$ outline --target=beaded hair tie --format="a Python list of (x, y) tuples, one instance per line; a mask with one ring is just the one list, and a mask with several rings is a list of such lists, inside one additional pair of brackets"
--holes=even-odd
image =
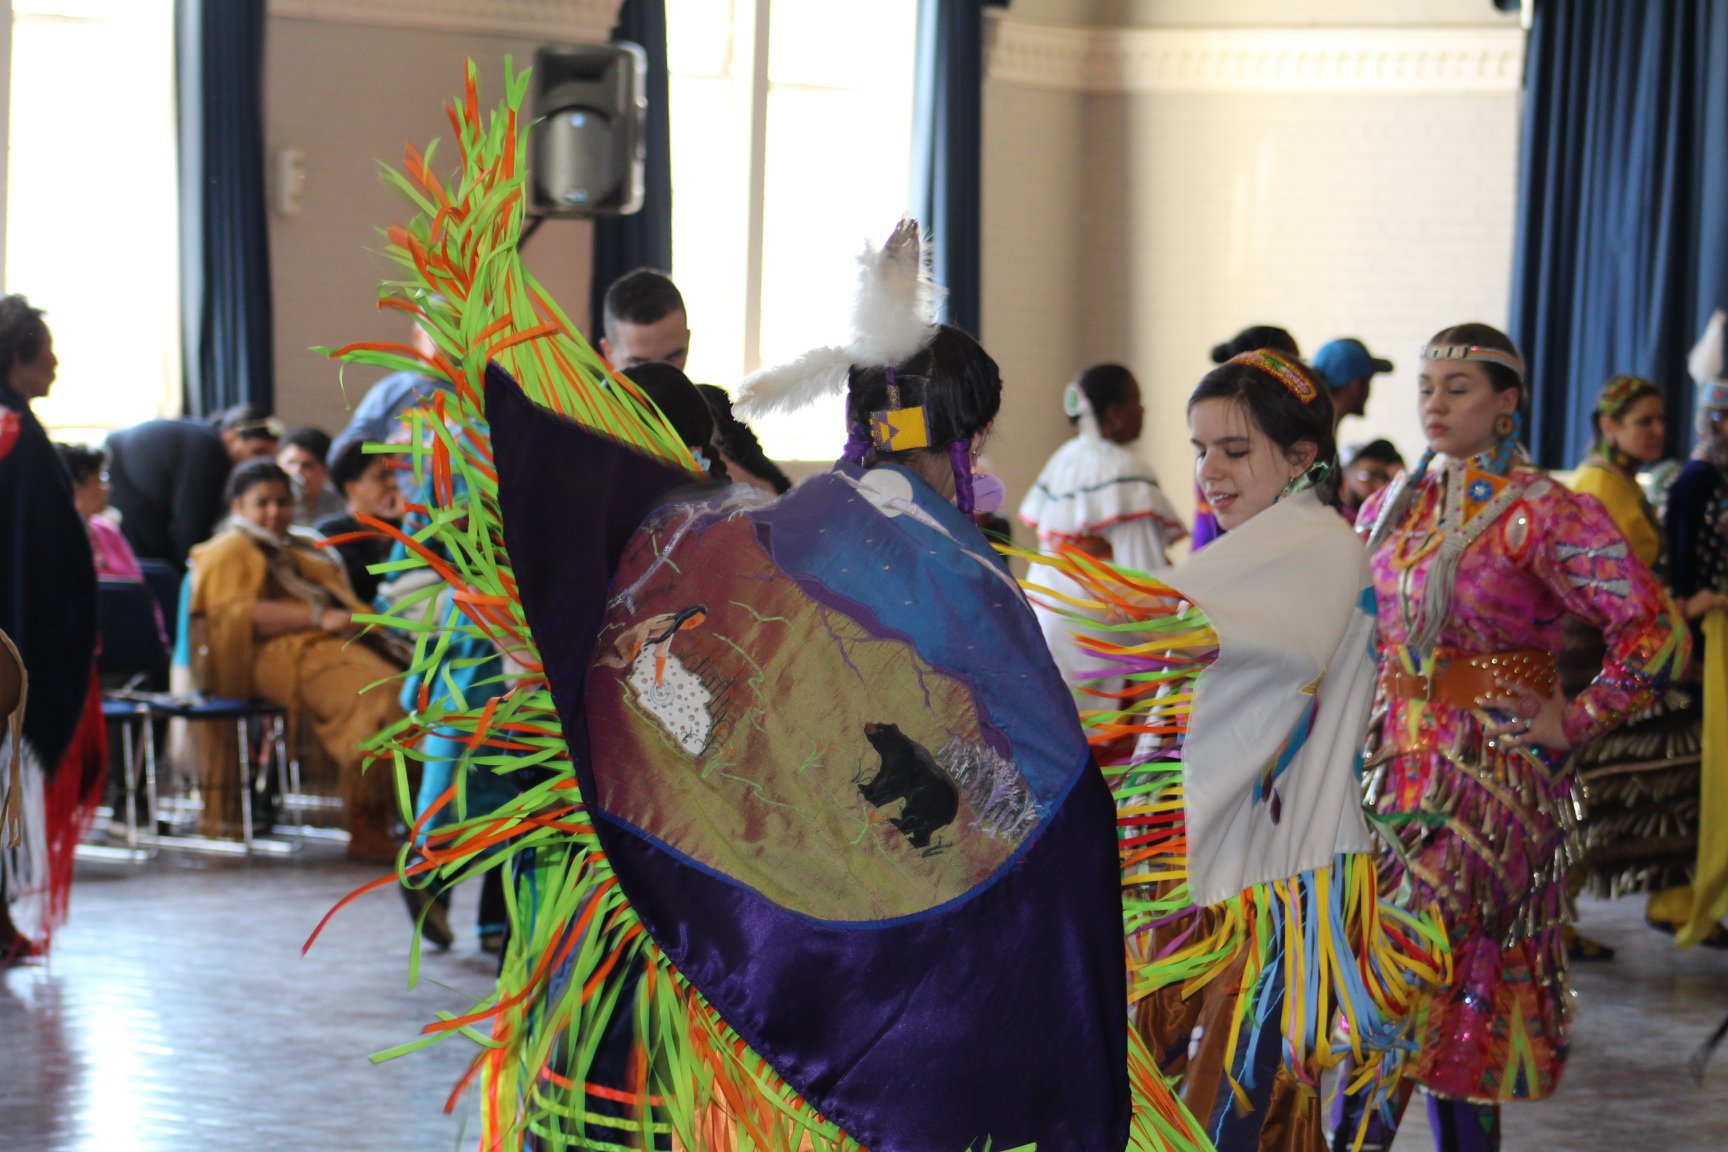
[(1260, 349), (1241, 353), (1231, 358), (1227, 363), (1238, 363), (1257, 368), (1271, 375), (1281, 383), (1303, 404), (1313, 403), (1318, 394), (1316, 385), (1305, 370), (1269, 349)]
[(1460, 344), (1446, 345), (1428, 344), (1421, 349), (1420, 358), (1424, 360), (1458, 360), (1475, 361), (1498, 364), (1513, 371), (1522, 384), (1525, 377), (1525, 363), (1518, 354), (1499, 349), (1473, 344)]

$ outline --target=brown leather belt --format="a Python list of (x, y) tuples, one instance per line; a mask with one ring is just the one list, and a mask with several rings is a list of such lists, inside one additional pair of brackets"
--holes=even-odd
[(1544, 697), (1551, 693), (1557, 677), (1557, 660), (1552, 652), (1523, 650), (1467, 656), (1435, 656), (1434, 670), (1430, 675), (1412, 674), (1395, 667), (1384, 674), (1383, 683), (1390, 694), (1404, 699), (1439, 701), (1467, 711), (1479, 707), (1483, 697), (1504, 696), (1523, 687)]

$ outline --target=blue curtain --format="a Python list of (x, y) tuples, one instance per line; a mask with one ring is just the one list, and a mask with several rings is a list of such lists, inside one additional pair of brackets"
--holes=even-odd
[(978, 336), (981, 318), (981, 207), (983, 39), (983, 8), (1007, 6), (1008, 0), (919, 0), (915, 89), (912, 179), (914, 213), (929, 232), (935, 280), (947, 288), (944, 321)]
[(614, 280), (633, 269), (648, 267), (670, 272), (673, 264), (667, 23), (665, 0), (624, 0), (612, 38), (613, 42), (633, 42), (643, 49), (647, 58), (645, 143), (644, 203), (640, 211), (632, 215), (600, 218), (595, 222), (589, 336), (596, 344), (600, 335), (604, 292)]
[(1543, 0), (1535, 10), (1527, 54), (1510, 327), (1532, 370), (1532, 449), (1542, 466), (1573, 467), (1591, 441), (1590, 411), (1602, 382), (1625, 371), (1654, 379), (1668, 389), (1670, 451), (1689, 448), (1693, 399), (1684, 359), (1713, 309), (1728, 306), (1728, 6), (1717, 0)]
[(178, 95), (182, 321), (186, 408), (190, 415), (202, 416), (247, 401), (274, 411), (272, 300), (265, 196), (262, 91), (266, 0), (176, 0), (176, 59)]

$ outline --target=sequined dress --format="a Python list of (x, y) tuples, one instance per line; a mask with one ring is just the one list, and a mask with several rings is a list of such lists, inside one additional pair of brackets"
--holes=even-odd
[[(1394, 524), (1401, 484), (1369, 500), (1358, 526), (1378, 525), (1371, 562), (1379, 605), (1381, 662), (1378, 727), (1370, 734), (1369, 800), (1396, 833), (1384, 861), (1383, 883), (1404, 902), (1437, 904), (1447, 920), (1454, 954), (1452, 979), (1425, 994), (1416, 1014), (1419, 1049), (1409, 1075), (1442, 1096), (1486, 1102), (1547, 1096), (1559, 1081), (1567, 1051), (1567, 973), (1558, 930), (1579, 796), (1571, 757), (1547, 751), (1490, 746), (1483, 731), (1507, 716), (1410, 692), (1406, 686), (1471, 656), (1560, 651), (1564, 616), (1575, 614), (1603, 631), (1607, 648), (1600, 674), (1567, 706), (1563, 728), (1572, 747), (1581, 747), (1648, 705), (1683, 667), (1688, 643), (1676, 609), (1597, 501), (1578, 498), (1536, 470), (1517, 466), (1500, 476), (1472, 462), (1453, 462), (1414, 478), (1413, 498)], [(1449, 604), (1427, 597), (1427, 583), (1455, 557)], [(1438, 602), (1428, 650), (1414, 648)]]

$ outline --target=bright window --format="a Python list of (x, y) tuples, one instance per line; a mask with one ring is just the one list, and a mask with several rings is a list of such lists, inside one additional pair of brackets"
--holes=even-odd
[[(909, 206), (916, 0), (668, 0), (674, 211), (674, 276), (686, 300), (692, 326), (691, 378), (730, 386), (761, 365), (782, 362), (817, 345), (846, 342), (856, 254), (868, 238), (880, 243)], [(779, 459), (833, 460), (844, 438), (839, 400), (757, 426), (768, 454)]]
[(12, 0), (5, 264), (6, 292), (21, 292), (46, 312), (60, 366), (53, 392), (33, 408), (55, 438), (98, 442), (107, 431), (180, 410), (179, 263), (172, 0)]

